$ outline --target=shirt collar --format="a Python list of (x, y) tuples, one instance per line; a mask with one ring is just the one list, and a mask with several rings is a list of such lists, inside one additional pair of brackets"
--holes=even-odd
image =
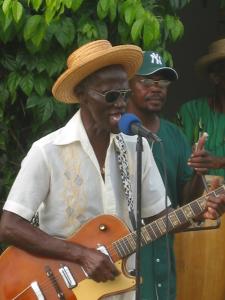
[[(82, 121), (81, 119), (80, 110), (78, 110), (78, 111), (69, 121), (65, 126), (60, 129), (59, 130), (53, 142), (53, 144), (58, 145), (65, 145), (70, 144), (77, 141), (88, 141), (88, 137)], [(111, 133), (110, 138), (110, 145), (113, 140), (116, 135), (116, 134)]]
[(53, 142), (56, 145), (65, 145), (70, 144), (76, 141), (80, 141), (82, 137), (82, 139), (87, 139), (87, 135), (82, 122), (80, 114), (80, 110), (78, 110), (78, 111), (69, 121), (66, 125), (59, 130)]

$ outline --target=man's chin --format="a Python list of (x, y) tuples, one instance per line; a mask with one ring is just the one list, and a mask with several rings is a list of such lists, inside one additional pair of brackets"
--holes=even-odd
[(153, 106), (155, 107), (152, 106), (148, 108), (148, 111), (152, 113), (157, 113), (161, 112), (162, 108), (160, 105), (160, 107), (158, 106), (159, 107)]

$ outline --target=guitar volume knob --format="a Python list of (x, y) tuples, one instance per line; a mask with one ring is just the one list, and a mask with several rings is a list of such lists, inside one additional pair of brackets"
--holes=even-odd
[(99, 227), (100, 231), (106, 231), (107, 229), (107, 225), (103, 224), (100, 224)]

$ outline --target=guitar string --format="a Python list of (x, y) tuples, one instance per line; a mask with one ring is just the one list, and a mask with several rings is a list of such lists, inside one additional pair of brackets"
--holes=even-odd
[[(106, 247), (109, 251), (111, 254), (112, 260), (113, 258), (115, 259), (119, 257), (120, 256), (118, 252), (115, 250), (115, 246), (113, 246), (114, 241), (111, 245), (106, 246)], [(43, 291), (49, 287), (49, 286), (53, 286), (54, 287), (50, 281), (51, 280), (46, 278), (46, 280), (39, 282), (38, 283)], [(115, 242), (121, 245), (120, 239), (121, 241), (125, 239), (129, 242), (129, 238), (132, 237), (132, 233), (131, 233), (126, 236), (122, 236)], [(224, 189), (224, 187), (222, 186), (204, 196), (205, 200), (210, 194), (214, 194), (217, 195), (217, 192), (223, 191)], [(14, 297), (14, 299), (19, 298), (17, 297), (21, 295), (25, 292), (27, 292), (28, 287), (21, 292)], [(54, 277), (56, 280), (60, 278), (62, 279), (62, 277), (60, 277), (60, 274), (56, 275), (54, 273)], [(129, 244), (131, 246), (132, 250), (135, 250), (131, 244)], [(84, 280), (86, 278), (82, 278), (80, 281)], [(203, 197), (199, 197), (201, 198), (195, 200), (195, 201), (200, 199)], [(144, 236), (143, 230), (142, 233)], [(29, 287), (32, 288), (30, 285)], [(148, 224), (149, 225), (152, 223)], [(145, 228), (146, 230), (146, 225)], [(71, 266), (70, 267), (72, 270)], [(160, 219), (162, 219), (161, 217)], [(75, 286), (74, 288), (76, 288)], [(123, 249), (123, 246), (122, 247)]]
[[(45, 280), (37, 282), (40, 287), (40, 288), (43, 292), (49, 289), (49, 287), (53, 287), (54, 289), (54, 286), (50, 280), (51, 279), (46, 278)], [(16, 295), (13, 299), (17, 299), (26, 292), (27, 292), (29, 288), (32, 289), (31, 285), (30, 285), (27, 287), (22, 291)], [(54, 273), (54, 276), (55, 280), (62, 279), (63, 279), (60, 275), (60, 274), (55, 275)], [(81, 278), (81, 280), (79, 282), (86, 279), (84, 273), (84, 278)], [(111, 256), (111, 257), (115, 259), (113, 252)], [(112, 249), (116, 254), (117, 254), (113, 246)], [(72, 268), (70, 264), (69, 265), (71, 271), (72, 269)], [(71, 272), (72, 274), (74, 273), (72, 272)], [(77, 286), (73, 287), (76, 288), (76, 287)], [(70, 290), (69, 287), (68, 290)], [(32, 291), (34, 292), (33, 289)], [(76, 278), (75, 279), (76, 281)]]

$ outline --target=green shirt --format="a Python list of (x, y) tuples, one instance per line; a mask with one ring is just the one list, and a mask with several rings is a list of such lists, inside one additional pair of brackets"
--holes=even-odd
[[(143, 283), (141, 286), (141, 300), (174, 300), (176, 297), (176, 286), (175, 261), (173, 249), (173, 236), (168, 234), (168, 238), (165, 236), (155, 241), (141, 249), (141, 274), (143, 278)], [(192, 171), (187, 164), (187, 160), (191, 153), (191, 149), (184, 135), (177, 126), (161, 118), (160, 124), (160, 128), (157, 134), (163, 141), (165, 156), (163, 159), (161, 148), (159, 143), (155, 143), (151, 146), (155, 160), (163, 180), (164, 180), (163, 161), (164, 158), (167, 171), (167, 188), (173, 207), (177, 207), (181, 201), (179, 201), (180, 193), (185, 183), (189, 180), (192, 175)], [(171, 269), (169, 275), (169, 283), (168, 280), (168, 265), (171, 264)], [(170, 258), (167, 257), (168, 254), (167, 247), (169, 247)], [(168, 292), (168, 286), (169, 288), (169, 298), (167, 298)]]
[[(202, 132), (207, 132), (209, 136), (205, 146), (206, 149), (216, 156), (225, 157), (225, 114), (213, 111), (209, 106), (207, 98), (199, 98), (199, 99), (188, 102), (183, 105), (182, 106), (178, 115), (178, 118), (182, 128), (183, 128), (185, 134), (192, 145), (198, 140), (199, 136)], [(225, 169), (211, 169), (208, 174), (223, 176), (225, 177)]]

